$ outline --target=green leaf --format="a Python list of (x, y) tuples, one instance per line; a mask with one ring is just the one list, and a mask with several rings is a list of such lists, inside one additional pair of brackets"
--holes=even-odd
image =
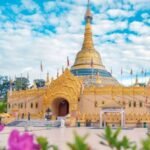
[(145, 150), (150, 150), (150, 137), (147, 137), (146, 139), (142, 141), (142, 148), (140, 149)]
[(40, 145), (42, 150), (48, 150), (49, 145), (47, 139), (44, 137), (37, 137), (37, 141), (39, 145)]
[(88, 136), (88, 134), (86, 134), (86, 135), (82, 137), (75, 133), (74, 134), (74, 139), (75, 139), (74, 143), (67, 143), (68, 147), (71, 149), (69, 150), (89, 150), (89, 148), (88, 144), (85, 143), (85, 141)]
[(99, 137), (103, 139), (103, 141), (100, 141), (100, 144), (107, 146), (113, 149), (120, 150), (124, 150), (122, 149), (126, 150), (129, 149), (136, 150), (136, 145), (132, 142), (130, 142), (128, 138), (125, 136), (120, 140), (119, 141), (119, 137), (118, 139), (121, 129), (122, 128), (119, 128), (115, 131), (113, 132), (111, 128), (108, 126), (107, 126), (105, 130), (105, 133), (101, 135), (98, 135)]
[(120, 133), (121, 129), (122, 128), (118, 128), (114, 133), (112, 137), (112, 138), (117, 139)]
[(40, 146), (41, 146), (41, 150), (48, 150), (49, 149), (58, 150), (58, 147), (54, 145), (49, 145), (47, 138), (43, 137), (37, 137), (37, 141)]
[(54, 150), (58, 150), (58, 147), (54, 145), (50, 145), (48, 148), (52, 149), (51, 148)]

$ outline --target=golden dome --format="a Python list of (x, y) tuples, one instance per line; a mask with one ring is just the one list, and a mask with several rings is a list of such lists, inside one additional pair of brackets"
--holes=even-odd
[(75, 62), (72, 68), (72, 69), (85, 68), (91, 68), (91, 62), (93, 59), (93, 68), (103, 69), (104, 67), (102, 63), (100, 55), (95, 49), (91, 50), (83, 50), (83, 49), (79, 52), (77, 53), (79, 54), (77, 54)]

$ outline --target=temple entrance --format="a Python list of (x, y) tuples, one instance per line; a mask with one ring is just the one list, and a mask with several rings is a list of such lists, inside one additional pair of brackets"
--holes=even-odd
[(67, 115), (69, 112), (69, 105), (68, 101), (63, 98), (58, 98), (54, 100), (52, 106), (52, 110), (55, 115), (58, 116), (62, 117)]
[(69, 105), (67, 101), (65, 100), (64, 100), (59, 103), (59, 107), (58, 110), (59, 108), (58, 113), (59, 111), (58, 116), (66, 116), (69, 112)]
[[(123, 108), (102, 108), (100, 112), (100, 126), (101, 128), (105, 128), (106, 126), (106, 121), (104, 116), (103, 115), (103, 114), (110, 113), (120, 113), (121, 115), (121, 125), (120, 123), (121, 127), (125, 127), (125, 113)], [(111, 123), (114, 124), (114, 122)]]

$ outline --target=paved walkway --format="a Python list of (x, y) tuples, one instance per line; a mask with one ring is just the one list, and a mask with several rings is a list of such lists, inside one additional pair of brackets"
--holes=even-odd
[[(74, 141), (73, 140), (73, 132), (75, 131), (81, 135), (86, 135), (84, 134), (89, 133), (89, 138), (88, 136), (87, 141), (91, 146), (93, 150), (111, 150), (101, 145), (99, 145), (99, 136), (98, 138), (97, 134), (102, 134), (104, 130), (100, 129), (96, 129), (82, 128), (55, 128), (51, 129), (30, 127), (31, 132), (37, 136), (42, 136), (47, 137), (50, 143), (52, 144), (56, 144), (59, 146), (60, 150), (68, 150), (68, 148), (65, 143), (69, 141), (70, 142)], [(125, 135), (133, 141), (138, 142), (136, 143), (140, 144), (140, 140), (146, 138), (146, 135), (147, 129), (139, 128), (140, 129), (134, 128), (136, 129), (127, 130), (123, 130), (120, 135), (121, 137)], [(4, 131), (0, 133), (0, 146), (2, 146), (6, 145), (9, 133), (10, 133), (12, 129), (16, 129), (22, 131), (24, 131), (24, 128), (20, 127), (15, 128), (13, 127), (6, 127)]]

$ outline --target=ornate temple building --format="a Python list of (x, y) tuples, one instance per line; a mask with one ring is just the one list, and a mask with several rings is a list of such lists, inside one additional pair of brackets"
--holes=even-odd
[(64, 72), (56, 79), (50, 81), (49, 75), (47, 75), (47, 82), (45, 88), (35, 88), (27, 90), (21, 91), (15, 91), (12, 93), (8, 93), (8, 112), (12, 114), (16, 113), (20, 115), (24, 113), (25, 117), (29, 111), (31, 115), (36, 118), (43, 118), (45, 112), (48, 108), (52, 110), (54, 120), (58, 117), (63, 117), (69, 115), (79, 121), (82, 122), (89, 120), (94, 123), (99, 123), (101, 127), (105, 126), (107, 124), (120, 126), (130, 125), (145, 124), (150, 123), (150, 86), (145, 87), (136, 85), (130, 87), (126, 87), (122, 85), (113, 77), (111, 73), (107, 71), (102, 61), (102, 59), (98, 51), (94, 48), (94, 44), (92, 36), (92, 19), (93, 19), (89, 3), (88, 5), (85, 17), (85, 23), (86, 21), (85, 30), (83, 44), (81, 50), (77, 54), (74, 64), (70, 69), (66, 68)]

